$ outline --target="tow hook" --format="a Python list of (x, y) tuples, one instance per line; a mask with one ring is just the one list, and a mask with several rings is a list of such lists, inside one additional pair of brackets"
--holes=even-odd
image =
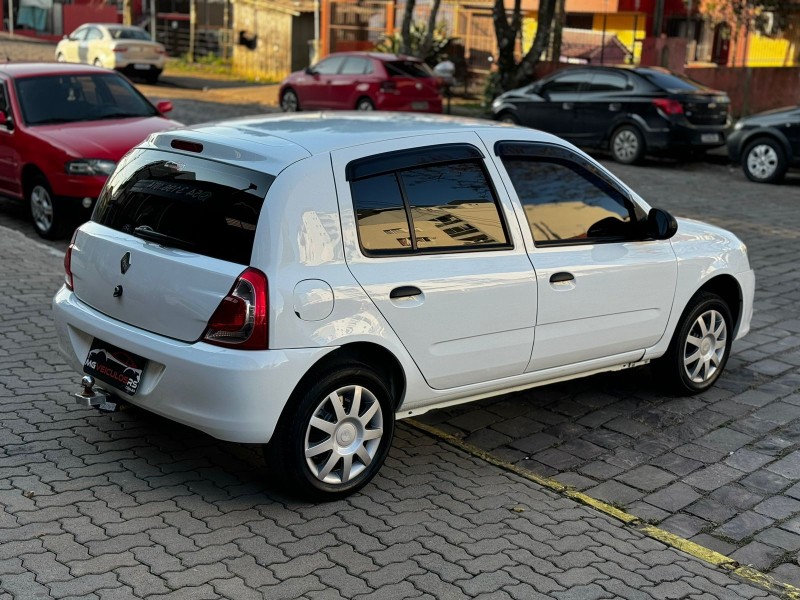
[(84, 407), (94, 407), (105, 412), (115, 412), (118, 408), (118, 403), (111, 401), (112, 396), (106, 391), (94, 388), (95, 380), (93, 377), (87, 375), (82, 378), (81, 383), (83, 391), (72, 394), (77, 403)]

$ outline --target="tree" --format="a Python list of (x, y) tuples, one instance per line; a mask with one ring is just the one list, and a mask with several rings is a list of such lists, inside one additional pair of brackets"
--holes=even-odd
[[(416, 4), (416, 0), (406, 0), (401, 27), (401, 51), (403, 54), (416, 56), (422, 59), (431, 54), (435, 43), (434, 36), (437, 31), (436, 21), (442, 0), (433, 0), (428, 19), (427, 26), (425, 30), (424, 37), (421, 42), (415, 45), (413, 26), (413, 14)], [(417, 27), (418, 32), (421, 28)]]
[(531, 47), (518, 63), (515, 56), (515, 49), (517, 40), (520, 36), (522, 27), (521, 0), (514, 0), (514, 6), (509, 20), (504, 0), (494, 0), (493, 11), (493, 19), (498, 49), (497, 68), (497, 83), (498, 93), (504, 91), (525, 85), (534, 79), (534, 71), (548, 43), (558, 0), (539, 0), (538, 21), (536, 33)]

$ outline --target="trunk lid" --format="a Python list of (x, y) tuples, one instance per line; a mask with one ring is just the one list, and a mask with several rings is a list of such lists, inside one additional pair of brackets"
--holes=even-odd
[(713, 92), (694, 92), (678, 94), (674, 97), (683, 105), (686, 117), (690, 122), (696, 125), (725, 125), (728, 120), (730, 102), (728, 96)]
[(264, 197), (274, 177), (233, 165), (155, 150), (136, 149), (123, 160), (104, 188), (91, 221), (80, 228), (71, 257), (75, 294), (83, 302), (114, 319), (151, 332), (185, 342), (200, 340), (212, 314), (250, 262), (257, 223)]

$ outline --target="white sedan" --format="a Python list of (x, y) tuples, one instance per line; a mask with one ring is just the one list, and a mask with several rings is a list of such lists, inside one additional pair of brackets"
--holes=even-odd
[(679, 394), (703, 393), (722, 375), (733, 341), (749, 331), (755, 282), (744, 244), (730, 232), (653, 208), (594, 160), (556, 137), (532, 130), (481, 121), (409, 115), (303, 113), (216, 123), (151, 135), (117, 164), (89, 221), (77, 230), (65, 258), (66, 283), (54, 298), (56, 327), (64, 353), (75, 368), (91, 377), (77, 399), (85, 405), (102, 404), (106, 393), (224, 440), (265, 444), (273, 478), (314, 499), (333, 499), (356, 491), (377, 473), (391, 445), (395, 419), (556, 381), (652, 363), (662, 382)]
[(163, 70), (166, 58), (166, 50), (162, 44), (152, 41), (149, 34), (141, 28), (114, 24), (85, 23), (59, 42), (56, 48), (55, 57), (58, 62), (74, 62), (94, 65), (124, 72), (129, 75), (141, 76), (149, 83), (156, 83)]

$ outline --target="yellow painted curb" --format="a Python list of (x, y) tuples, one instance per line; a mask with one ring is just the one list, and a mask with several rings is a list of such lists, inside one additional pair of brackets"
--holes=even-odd
[(569, 498), (614, 518), (635, 529), (644, 535), (714, 566), (722, 568), (744, 580), (763, 588), (788, 600), (800, 600), (800, 588), (776, 580), (771, 576), (751, 567), (741, 565), (729, 557), (662, 529), (645, 523), (640, 518), (549, 478), (538, 475), (533, 472), (503, 460), (459, 438), (434, 427), (413, 419), (407, 419), (403, 422), (418, 430), (434, 437), (484, 461), (524, 478), (565, 497)]

